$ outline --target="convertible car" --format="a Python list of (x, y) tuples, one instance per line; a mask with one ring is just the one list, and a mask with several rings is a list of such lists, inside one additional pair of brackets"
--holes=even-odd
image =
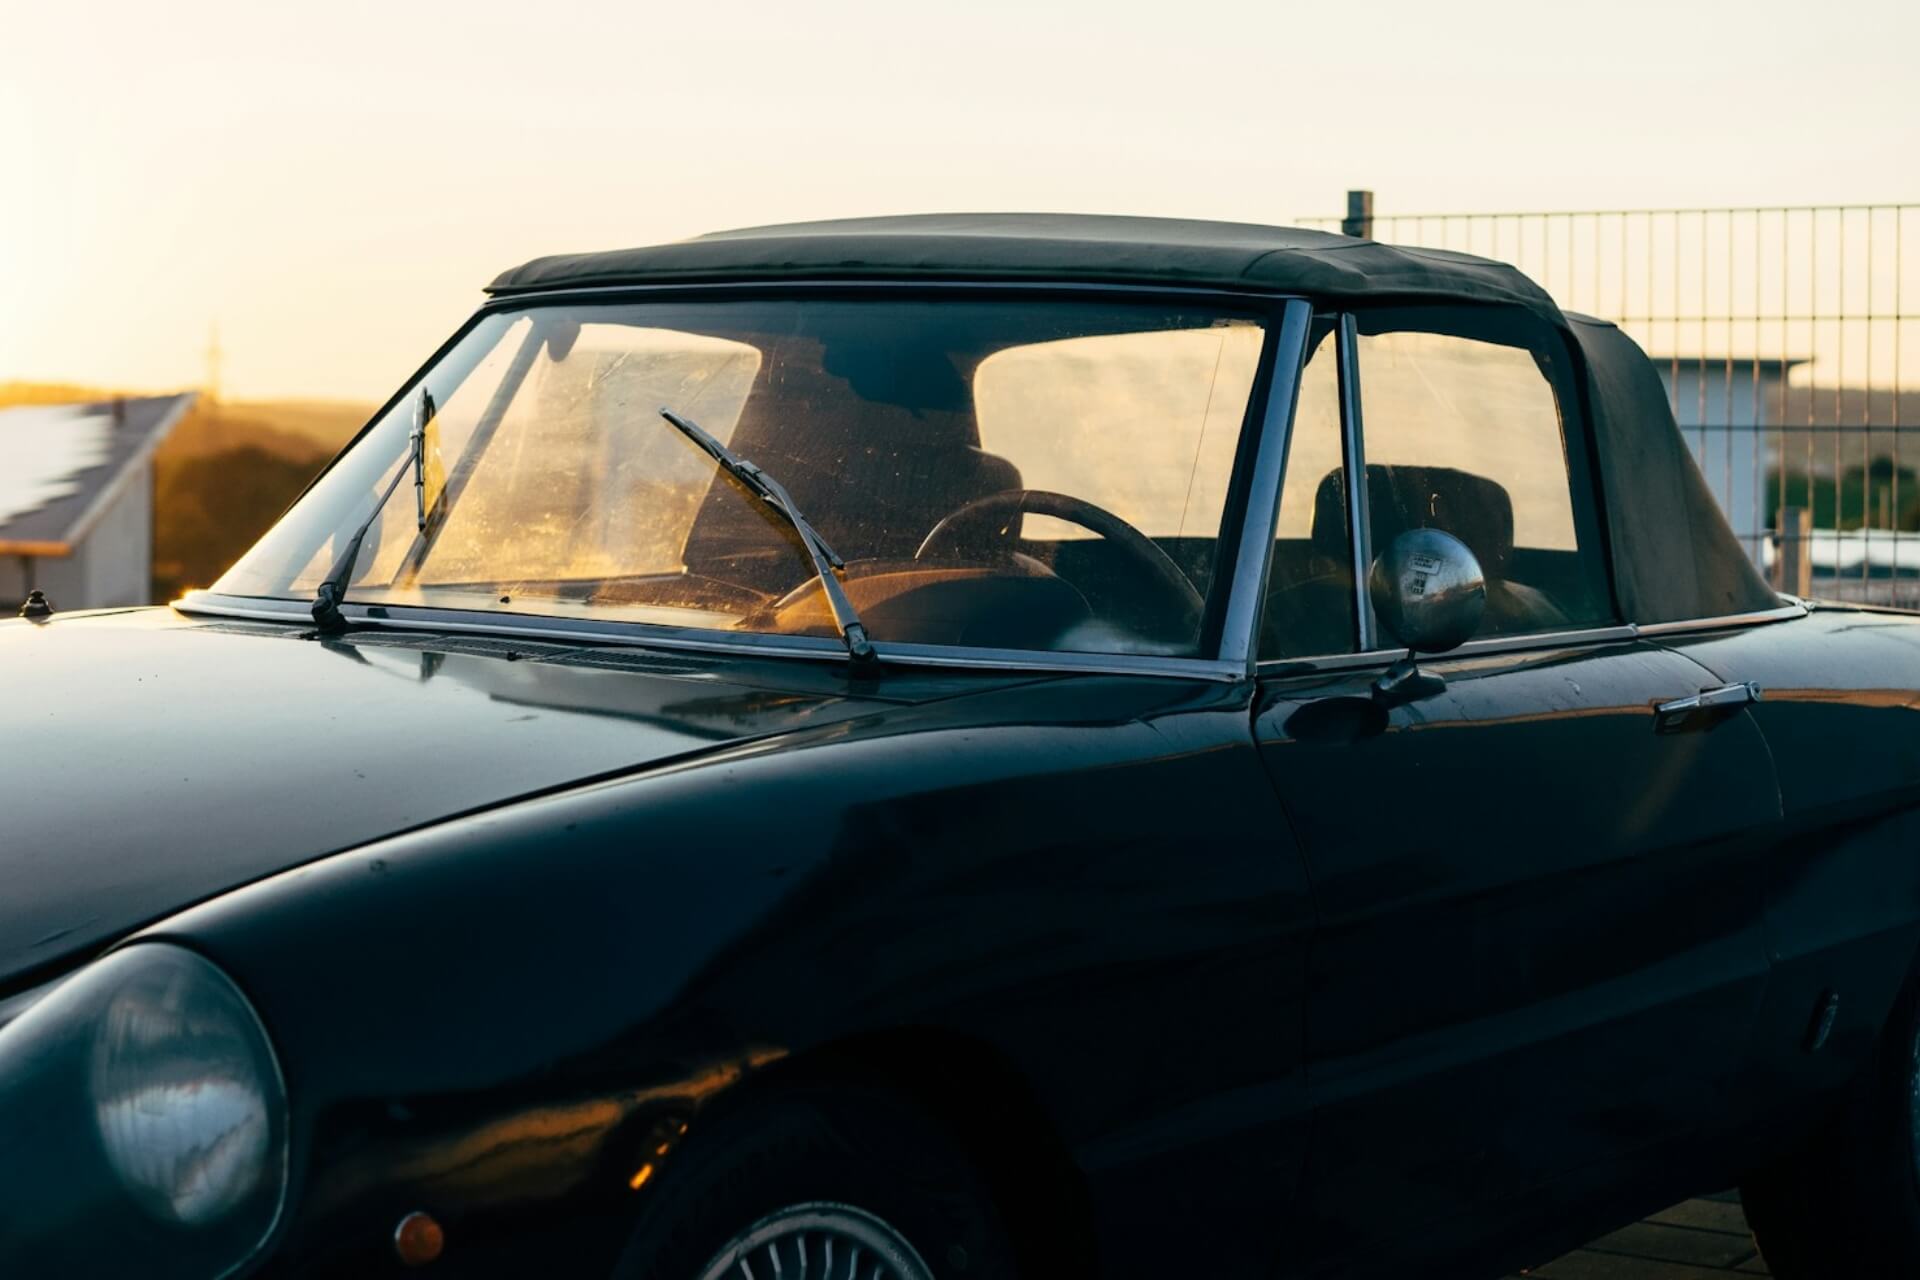
[(1486, 1277), (1534, 1263), (1688, 1194), (1738, 1185), (1773, 1274), (1800, 1280), (1920, 1275), (1920, 627), (1911, 616), (1777, 595), (1716, 511), (1646, 355), (1611, 325), (1570, 315), (1506, 265), (1300, 230), (1146, 219), (984, 215), (870, 219), (725, 232), (660, 247), (539, 259), (497, 277), (486, 302), (222, 579), (163, 608), (70, 615), (43, 601), (0, 630), (0, 1272), (10, 1277), (495, 1275), (670, 1280), (987, 1280), (1071, 1276)]

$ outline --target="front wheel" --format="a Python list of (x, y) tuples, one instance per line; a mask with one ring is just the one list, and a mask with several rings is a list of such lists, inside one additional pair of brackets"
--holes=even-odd
[(1873, 1065), (1839, 1113), (1801, 1147), (1742, 1185), (1743, 1202), (1760, 1250), (1776, 1280), (1836, 1280), (1840, 1278), (1920, 1276), (1920, 987), (1910, 982)]
[(657, 1197), (647, 1205), (615, 1271), (616, 1280), (766, 1280), (781, 1277), (817, 1280), (1017, 1280), (1013, 1256), (986, 1186), (945, 1135), (913, 1109), (888, 1099), (849, 1093), (819, 1092), (767, 1100), (700, 1128), (664, 1171)]
[(757, 1221), (726, 1244), (699, 1274), (698, 1280), (725, 1280), (747, 1276), (780, 1276), (790, 1267), (797, 1275), (846, 1276), (864, 1280), (935, 1280), (934, 1273), (905, 1235), (882, 1218), (851, 1205), (813, 1201), (784, 1208)]

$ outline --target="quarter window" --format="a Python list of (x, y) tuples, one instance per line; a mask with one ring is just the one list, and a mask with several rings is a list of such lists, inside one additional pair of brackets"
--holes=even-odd
[(1362, 317), (1357, 350), (1371, 548), (1375, 554), (1410, 528), (1439, 528), (1463, 540), (1480, 561), (1488, 583), (1488, 606), (1481, 634), (1516, 634), (1603, 623), (1611, 619), (1586, 474), (1558, 385), (1566, 380), (1565, 356), (1551, 335), (1503, 318), (1480, 322), (1454, 313), (1460, 327), (1430, 327), (1405, 314)]

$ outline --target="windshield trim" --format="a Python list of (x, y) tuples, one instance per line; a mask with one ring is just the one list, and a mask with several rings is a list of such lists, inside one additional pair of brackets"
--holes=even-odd
[[(1285, 469), (1313, 315), (1312, 304), (1295, 298), (1284, 303), (1278, 322), (1269, 328), (1265, 366), (1255, 388), (1243, 433), (1252, 437), (1247, 479), (1238, 485), (1238, 543), (1215, 571), (1226, 583), (1215, 653), (1221, 661), (1235, 664), (1250, 675), (1255, 670), (1259, 629), (1263, 615)], [(1222, 542), (1229, 540), (1237, 523), (1231, 505), (1223, 526)]]
[[(347, 602), (341, 609), (348, 622), (368, 629), (473, 634), (658, 648), (748, 657), (785, 657), (827, 662), (846, 668), (846, 647), (839, 638), (709, 630), (648, 623), (584, 620), (421, 606), (366, 605)], [(1001, 649), (970, 646), (893, 643), (885, 646), (882, 662), (902, 666), (1039, 671), (1066, 674), (1109, 674), (1178, 677), (1230, 682), (1247, 678), (1246, 664), (1217, 658)], [(313, 623), (302, 601), (266, 597), (241, 597), (193, 590), (170, 604), (182, 614), (295, 624), (311, 630)]]

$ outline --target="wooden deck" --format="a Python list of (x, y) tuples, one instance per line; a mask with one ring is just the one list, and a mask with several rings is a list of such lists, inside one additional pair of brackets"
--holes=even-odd
[(1689, 1201), (1597, 1240), (1580, 1250), (1523, 1274), (1536, 1280), (1721, 1280), (1731, 1276), (1766, 1276), (1770, 1274), (1755, 1249), (1736, 1193), (1723, 1194)]

